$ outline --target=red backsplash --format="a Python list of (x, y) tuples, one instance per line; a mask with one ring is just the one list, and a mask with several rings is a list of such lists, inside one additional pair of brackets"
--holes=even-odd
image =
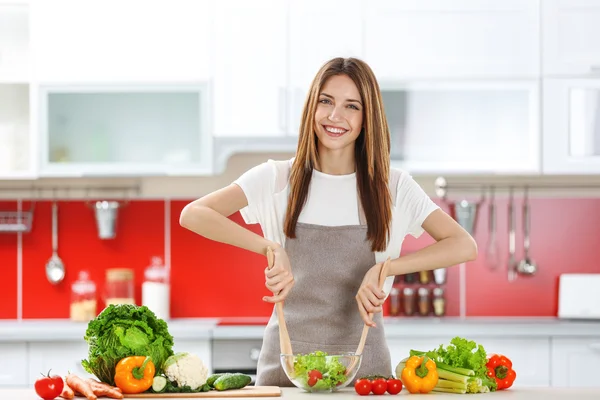
[[(23, 279), (22, 318), (69, 318), (70, 286), (80, 270), (87, 269), (97, 284), (101, 302), (106, 268), (127, 267), (135, 270), (136, 301), (141, 304), (141, 286), (144, 270), (153, 255), (164, 256), (165, 203), (161, 201), (135, 201), (120, 209), (116, 240), (102, 240), (98, 238), (93, 214), (83, 201), (59, 202), (59, 254), (65, 263), (67, 274), (63, 283), (53, 287), (46, 279), (44, 266), (51, 254), (51, 202), (36, 202), (32, 232), (22, 235)], [(559, 274), (566, 272), (600, 272), (597, 260), (600, 255), (598, 239), (600, 230), (600, 199), (532, 199), (532, 256), (540, 267), (537, 275), (508, 283), (505, 266), (493, 271), (486, 265), (487, 225), (487, 203), (481, 211), (475, 233), (479, 246), (479, 259), (467, 265), (467, 316), (555, 316), (557, 309), (557, 287)], [(270, 316), (272, 307), (261, 300), (266, 291), (263, 277), (264, 257), (202, 238), (180, 227), (178, 215), (187, 201), (172, 201), (170, 215), (171, 249), (171, 314), (172, 318)], [(0, 234), (0, 260), (4, 276), (0, 283), (0, 319), (17, 319), (17, 234)], [(447, 289), (448, 315), (458, 315), (458, 266), (449, 268)], [(506, 263), (507, 241), (506, 199), (498, 201), (498, 236), (502, 265)], [(426, 234), (419, 241), (407, 236), (402, 252), (412, 252), (433, 242)], [(518, 207), (518, 257), (522, 257), (521, 213)], [(15, 202), (0, 202), (0, 210), (15, 209)], [(231, 218), (243, 225), (239, 212)], [(254, 232), (261, 233), (259, 226), (249, 226)]]

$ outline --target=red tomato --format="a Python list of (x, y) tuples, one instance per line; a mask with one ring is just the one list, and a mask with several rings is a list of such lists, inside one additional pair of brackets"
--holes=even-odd
[(34, 386), (36, 392), (42, 399), (47, 400), (51, 400), (57, 397), (61, 394), (64, 387), (64, 383), (62, 377), (55, 375), (50, 376), (50, 370), (47, 375), (41, 375), (44, 377), (37, 379)]
[(391, 378), (387, 380), (387, 392), (390, 394), (397, 394), (402, 391), (403, 385), (401, 380), (399, 379)]
[(378, 378), (373, 381), (371, 390), (373, 394), (377, 395), (381, 395), (385, 393), (387, 389), (387, 383), (386, 379), (382, 378)]
[(372, 382), (367, 379), (358, 379), (355, 383), (354, 387), (357, 394), (362, 395), (367, 395), (371, 392), (372, 386)]
[(309, 378), (308, 381), (308, 385), (312, 387), (313, 386), (316, 384), (319, 379), (322, 379), (322, 374), (320, 371), (316, 370), (310, 370), (308, 374)]

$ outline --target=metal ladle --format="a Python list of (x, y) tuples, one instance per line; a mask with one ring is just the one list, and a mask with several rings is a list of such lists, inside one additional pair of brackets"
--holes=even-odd
[(46, 264), (46, 275), (49, 282), (56, 285), (64, 279), (65, 275), (65, 269), (63, 261), (59, 257), (57, 252), (58, 246), (58, 209), (57, 202), (53, 200), (52, 207), (52, 246), (53, 254)]
[(524, 200), (523, 205), (523, 216), (524, 238), (524, 259), (520, 261), (517, 267), (517, 272), (522, 275), (534, 275), (537, 270), (537, 266), (535, 262), (531, 259), (529, 255), (530, 241), (530, 209), (528, 197), (528, 188), (525, 188)]

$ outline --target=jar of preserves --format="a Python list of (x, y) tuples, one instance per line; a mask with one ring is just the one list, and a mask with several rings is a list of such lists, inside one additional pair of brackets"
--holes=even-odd
[(424, 287), (420, 287), (418, 291), (418, 295), (419, 311), (420, 315), (424, 316), (429, 315), (430, 311), (430, 308), (429, 289)]
[(439, 288), (434, 288), (433, 293), (433, 304), (434, 314), (437, 316), (441, 316), (445, 315), (446, 311), (446, 301), (444, 295), (444, 289), (437, 287)]
[(133, 269), (121, 268), (106, 269), (106, 306), (113, 304), (135, 304), (134, 291), (134, 273)]
[(90, 278), (89, 271), (79, 271), (78, 278), (71, 286), (70, 318), (72, 321), (87, 322), (95, 318), (97, 310), (96, 285)]

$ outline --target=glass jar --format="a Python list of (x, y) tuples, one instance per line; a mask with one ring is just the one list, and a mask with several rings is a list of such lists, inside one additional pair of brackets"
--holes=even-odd
[(390, 292), (390, 315), (395, 316), (399, 315), (400, 313), (400, 300), (399, 296), (400, 292), (398, 288), (394, 287), (393, 286)]
[(79, 271), (78, 278), (71, 286), (70, 318), (72, 321), (87, 322), (95, 318), (97, 310), (96, 288), (96, 284), (90, 280), (90, 274), (86, 271)]
[(434, 288), (433, 293), (433, 304), (434, 314), (437, 316), (441, 316), (445, 315), (446, 311), (446, 301), (444, 297), (444, 290), (441, 288)]
[(405, 287), (403, 290), (403, 295), (404, 313), (405, 315), (410, 316), (414, 314), (415, 310), (415, 302), (414, 289), (413, 289), (409, 287)]
[(420, 271), (419, 275), (420, 283), (426, 285), (424, 284), (428, 284), (430, 281), (430, 272), (428, 271)]
[(429, 289), (423, 287), (418, 289), (418, 295), (419, 311), (420, 315), (424, 316), (429, 315), (430, 311), (429, 294)]
[(170, 315), (170, 296), (169, 271), (160, 257), (152, 257), (150, 265), (146, 268), (144, 276), (145, 278), (142, 287), (142, 305), (146, 306), (155, 313), (158, 318), (165, 320), (169, 319)]
[(134, 293), (134, 272), (132, 269), (122, 268), (106, 269), (106, 306), (113, 304), (135, 304)]

